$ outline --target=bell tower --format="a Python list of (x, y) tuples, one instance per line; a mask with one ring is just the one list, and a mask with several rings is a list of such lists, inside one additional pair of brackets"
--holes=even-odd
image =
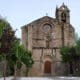
[(59, 8), (57, 6), (56, 9), (55, 16), (58, 21), (59, 22), (70, 23), (70, 11), (67, 6), (63, 3)]

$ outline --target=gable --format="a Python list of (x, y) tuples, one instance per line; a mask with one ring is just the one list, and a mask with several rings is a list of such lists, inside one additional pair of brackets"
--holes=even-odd
[(27, 27), (31, 25), (35, 26), (36, 25), (44, 22), (49, 23), (47, 22), (51, 23), (56, 22), (56, 19), (48, 16), (45, 16), (43, 17), (33, 21), (30, 23), (26, 25), (22, 26), (22, 28)]

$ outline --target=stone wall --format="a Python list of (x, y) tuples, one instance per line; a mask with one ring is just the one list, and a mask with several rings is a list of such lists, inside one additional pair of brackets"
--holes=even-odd
[[(50, 61), (51, 63), (51, 71), (50, 75), (59, 75), (63, 74), (64, 71), (63, 68), (64, 67), (61, 62), (60, 47), (62, 47), (63, 42), (62, 39), (62, 27), (63, 25), (64, 35), (64, 45), (67, 46), (72, 46), (74, 43), (74, 31), (73, 27), (69, 24), (63, 23), (65, 24), (57, 23), (59, 22), (55, 19), (51, 18), (47, 16), (46, 16), (42, 18), (35, 21), (34, 21), (26, 26), (27, 30), (26, 28), (26, 32), (24, 26), (22, 29), (23, 34), (22, 32), (22, 37), (23, 45), (27, 48), (32, 51), (32, 56), (35, 62), (32, 67), (32, 68), (29, 73), (29, 76), (44, 76), (47, 74), (45, 73), (44, 72), (44, 66), (46, 61)], [(45, 28), (44, 26), (46, 25), (47, 27)]]

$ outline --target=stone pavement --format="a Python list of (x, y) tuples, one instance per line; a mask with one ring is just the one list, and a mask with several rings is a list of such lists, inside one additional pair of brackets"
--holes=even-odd
[[(15, 80), (80, 80), (80, 77), (29, 77), (25, 78), (27, 77), (21, 77), (23, 78), (18, 78)], [(13, 80), (13, 77), (6, 77), (6, 80)], [(2, 78), (0, 78), (0, 80), (5, 80)]]

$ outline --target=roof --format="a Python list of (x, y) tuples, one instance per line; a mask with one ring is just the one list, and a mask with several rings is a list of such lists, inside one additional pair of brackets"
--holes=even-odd
[(23, 27), (31, 25), (42, 20), (48, 20), (46, 19), (56, 21), (56, 19), (48, 16), (44, 16), (31, 22), (30, 23), (23, 26), (22, 25), (22, 29)]

